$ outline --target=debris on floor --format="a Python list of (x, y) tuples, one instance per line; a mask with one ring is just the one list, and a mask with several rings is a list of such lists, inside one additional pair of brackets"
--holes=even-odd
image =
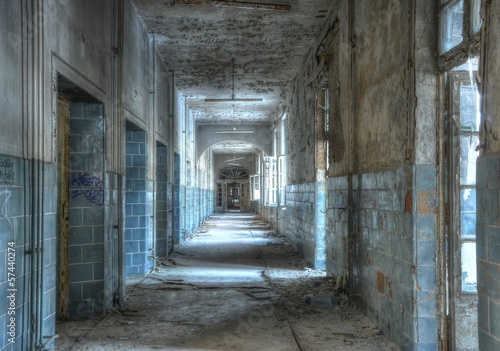
[(300, 351), (361, 350), (396, 351), (401, 349), (389, 340), (359, 311), (348, 306), (347, 293), (337, 279), (327, 277), (325, 271), (312, 269), (304, 259), (298, 255), (286, 241), (257, 216), (234, 214), (213, 216), (203, 227), (210, 227), (210, 235), (196, 235), (185, 243), (170, 258), (158, 260), (160, 269), (145, 278), (128, 280), (124, 305), (99, 318), (60, 322), (57, 326), (57, 351), (118, 351), (177, 350)]

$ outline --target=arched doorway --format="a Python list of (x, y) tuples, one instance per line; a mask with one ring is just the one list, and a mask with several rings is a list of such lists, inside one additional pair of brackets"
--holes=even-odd
[(249, 171), (243, 167), (239, 166), (229, 166), (221, 169), (217, 174), (216, 187), (216, 192), (215, 207), (217, 212), (235, 211), (240, 212), (246, 211), (249, 206), (248, 186), (249, 180)]

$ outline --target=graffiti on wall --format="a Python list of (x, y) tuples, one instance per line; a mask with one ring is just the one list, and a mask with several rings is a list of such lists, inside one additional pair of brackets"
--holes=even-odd
[(10, 186), (14, 185), (15, 174), (14, 169), (14, 164), (11, 160), (7, 158), (8, 159), (0, 159), (0, 185), (10, 185)]
[(7, 213), (7, 207), (12, 193), (8, 190), (4, 190), (0, 191), (0, 198), (3, 200), (3, 204), (0, 200), (1, 207), (0, 205), (0, 219), (6, 219), (12, 229), (14, 229), (14, 228), (13, 224)]
[(96, 205), (101, 206), (104, 204), (104, 186), (103, 182), (100, 178), (90, 174), (86, 173), (78, 172), (80, 173), (74, 173), (71, 180), (71, 186), (76, 186), (81, 188), (77, 189), (71, 191), (71, 195), (72, 199), (83, 196), (86, 200)]

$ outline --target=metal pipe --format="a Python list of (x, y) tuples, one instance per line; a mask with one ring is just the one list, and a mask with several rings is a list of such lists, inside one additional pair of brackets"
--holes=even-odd
[[(121, 150), (125, 150), (123, 135), (125, 135), (124, 120), (122, 110), (123, 73), (123, 44), (124, 40), (123, 36), (124, 30), (124, 0), (117, 0), (117, 20), (116, 24), (118, 55), (117, 53), (116, 74), (117, 85), (116, 94), (117, 118), (117, 122), (120, 132), (120, 142)], [(118, 191), (120, 192), (118, 198), (118, 251), (118, 304), (123, 305), (125, 297), (125, 252), (124, 219), (123, 217), (125, 212), (124, 205), (124, 176), (125, 172), (124, 167), (123, 157), (119, 157), (119, 167), (121, 174), (118, 178)]]
[(57, 338), (60, 336), (57, 334), (54, 335), (50, 336), (45, 336), (42, 338), (50, 338), (47, 341), (40, 346), (40, 350), (43, 351), (51, 351), (51, 349), (47, 348), (47, 344), (48, 345), (52, 342)]
[(356, 113), (354, 87), (355, 73), (355, 56), (353, 48), (355, 46), (354, 21), (354, 1), (348, 0), (348, 28), (350, 67), (350, 75), (348, 83), (349, 99), (349, 154), (348, 193), (348, 202), (349, 210), (347, 214), (348, 218), (347, 248), (348, 260), (348, 276), (347, 285), (349, 292), (349, 303), (353, 304), (353, 295), (354, 277), (354, 245), (355, 247), (353, 208), (354, 208), (353, 199), (353, 193), (352, 178), (355, 166), (355, 135), (354, 128)]

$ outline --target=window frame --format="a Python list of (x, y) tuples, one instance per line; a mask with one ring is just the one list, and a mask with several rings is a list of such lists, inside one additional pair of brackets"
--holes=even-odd
[[(479, 0), (441, 0), (439, 7), (438, 14), (439, 18), (438, 22), (438, 44), (437, 48), (438, 56), (438, 67), (441, 72), (451, 71), (455, 67), (462, 63), (467, 61), (468, 57), (479, 56), (480, 52), (480, 39), (482, 24), (480, 22), (478, 31), (474, 33), (474, 25), (475, 19), (482, 18), (476, 13), (481, 11), (481, 1)], [(444, 18), (444, 12), (448, 10), (459, 3), (463, 1), (462, 42), (442, 53), (441, 50), (443, 39), (441, 28)]]

